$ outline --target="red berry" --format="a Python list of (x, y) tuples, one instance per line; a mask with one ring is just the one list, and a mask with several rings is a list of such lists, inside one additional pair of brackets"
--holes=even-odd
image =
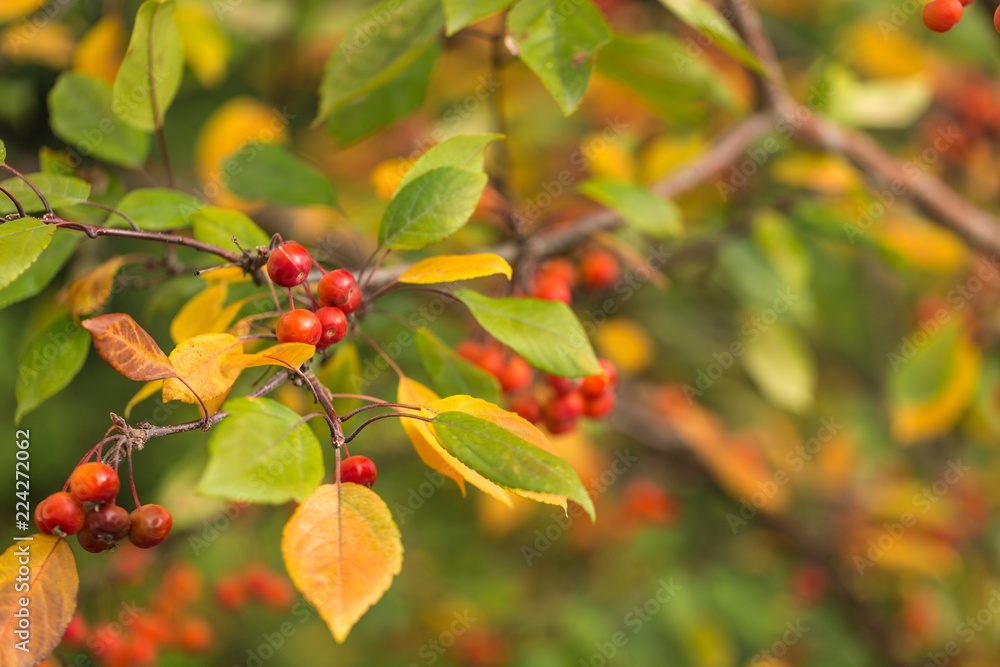
[(94, 656), (103, 664), (109, 664), (113, 661), (120, 661), (125, 654), (127, 650), (123, 636), (123, 629), (118, 623), (105, 623), (95, 628), (93, 633), (87, 643)]
[(967, 6), (973, 3), (976, 0), (960, 0), (963, 6)]
[(604, 394), (608, 388), (612, 388), (617, 384), (618, 376), (616, 367), (609, 361), (605, 359), (601, 359), (600, 364), (604, 372), (583, 378), (580, 389), (585, 398), (596, 398)]
[(679, 513), (678, 501), (662, 486), (650, 480), (640, 478), (630, 480), (625, 488), (622, 500), (622, 509), (626, 516), (643, 522), (664, 525), (669, 525), (675, 521)]
[(329, 306), (318, 308), (315, 314), (322, 326), (322, 333), (319, 341), (316, 345), (317, 349), (324, 349), (340, 341), (346, 336), (348, 328), (348, 324), (346, 316), (340, 308)]
[(339, 269), (325, 274), (320, 281), (318, 287), (318, 294), (321, 304), (329, 306), (337, 306), (347, 315), (360, 308), (362, 293), (353, 275), (345, 269)]
[(116, 542), (123, 538), (129, 533), (131, 521), (128, 512), (121, 507), (113, 504), (104, 504), (89, 512), (86, 517), (85, 528), (100, 539), (112, 542)]
[(998, 7), (994, 15), (994, 25), (997, 32), (1000, 32), (1000, 7)]
[(135, 637), (140, 637), (153, 646), (165, 645), (173, 641), (173, 631), (166, 617), (158, 613), (139, 613), (134, 618), (131, 627), (132, 632)]
[(546, 375), (546, 383), (560, 395), (568, 394), (575, 391), (581, 387), (583, 381), (579, 378), (568, 378), (552, 375)]
[(235, 575), (225, 575), (217, 580), (214, 586), (214, 595), (217, 602), (221, 607), (227, 610), (232, 611), (240, 610), (246, 605), (248, 594), (248, 588), (243, 578)]
[(598, 249), (590, 251), (584, 255), (580, 262), (580, 268), (581, 282), (585, 288), (595, 291), (603, 291), (612, 287), (618, 280), (621, 274), (619, 262), (612, 253)]
[(532, 382), (534, 375), (533, 368), (520, 356), (514, 355), (509, 360), (498, 377), (499, 381), (504, 392), (511, 393), (519, 391), (528, 387)]
[(536, 398), (529, 394), (514, 397), (510, 403), (510, 410), (516, 413), (529, 422), (534, 424), (540, 421), (542, 417), (542, 410)]
[(90, 462), (77, 467), (72, 473), (69, 480), (70, 492), (79, 502), (106, 503), (112, 502), (118, 493), (120, 486), (120, 481), (115, 470), (103, 463), (97, 462)]
[(503, 372), (505, 365), (503, 354), (498, 348), (488, 348), (481, 355), (477, 363), (481, 368), (495, 377), (498, 377)]
[(613, 392), (609, 391), (599, 396), (590, 398), (586, 398), (584, 405), (584, 412), (586, 416), (596, 420), (605, 417), (614, 409), (616, 398)]
[(81, 647), (90, 635), (90, 628), (83, 616), (78, 611), (72, 617), (62, 637), (62, 643), (70, 647)]
[(470, 340), (466, 340), (459, 343), (455, 351), (461, 356), (470, 362), (477, 363), (484, 353), (483, 346), (476, 342)]
[(287, 613), (293, 607), (296, 597), (295, 591), (288, 579), (279, 573), (260, 565), (248, 569), (246, 576), (246, 584), (251, 596), (264, 604), (273, 611), (280, 613)]
[(40, 502), (36, 508), (35, 519), (39, 531), (45, 534), (54, 534), (65, 536), (75, 534), (83, 527), (86, 515), (85, 507), (71, 494), (67, 492), (59, 492), (51, 495)]
[(323, 324), (314, 312), (304, 309), (295, 309), (282, 315), (277, 324), (276, 331), (278, 341), (282, 343), (304, 343), (314, 345), (318, 344), (323, 333)]
[(158, 656), (157, 646), (152, 642), (144, 637), (134, 635), (128, 643), (129, 666), (145, 666), (155, 664)]
[(925, 25), (928, 29), (938, 32), (947, 32), (959, 22), (962, 16), (963, 6), (959, 0), (934, 0), (923, 7), (922, 18)]
[(829, 577), (826, 569), (820, 565), (813, 563), (806, 563), (797, 567), (792, 575), (791, 588), (793, 594), (804, 602), (813, 603), (823, 598), (829, 589), (830, 584)]
[(559, 301), (569, 305), (572, 300), (572, 292), (569, 284), (560, 278), (552, 276), (538, 276), (535, 282), (534, 288), (532, 292), (532, 296), (539, 299), (551, 301)]
[(546, 406), (544, 411), (545, 423), (548, 429), (554, 434), (559, 434), (572, 430), (584, 412), (585, 404), (579, 393), (573, 392), (553, 397)]
[(377, 478), (377, 468), (372, 460), (364, 456), (357, 455), (348, 457), (341, 462), (341, 467), (340, 478), (342, 482), (359, 484), (371, 488), (374, 484)]
[(208, 650), (213, 642), (213, 632), (209, 623), (204, 618), (190, 617), (181, 621), (176, 628), (175, 639), (177, 646), (184, 651), (192, 653), (200, 653)]
[(267, 272), (272, 281), (276, 284), (283, 287), (293, 287), (304, 283), (307, 279), (312, 266), (312, 258), (309, 252), (300, 244), (292, 242), (287, 242), (279, 246), (272, 251), (267, 262)]
[(110, 549), (114, 546), (114, 542), (102, 535), (100, 536), (96, 534), (84, 527), (76, 533), (78, 542), (83, 549), (91, 553), (99, 553)]
[(537, 273), (537, 278), (548, 277), (559, 279), (571, 288), (576, 285), (577, 279), (577, 271), (574, 265), (568, 260), (564, 258), (556, 258), (547, 261), (540, 266)]
[(164, 541), (172, 528), (172, 518), (169, 512), (160, 505), (152, 504), (147, 504), (131, 512), (131, 528), (128, 534), (130, 542), (138, 548), (150, 548), (158, 545)]

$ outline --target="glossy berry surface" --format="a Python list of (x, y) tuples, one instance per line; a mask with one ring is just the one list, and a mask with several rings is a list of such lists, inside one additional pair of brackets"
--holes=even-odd
[(357, 310), (361, 304), (361, 289), (357, 284), (353, 275), (345, 269), (340, 269), (326, 273), (320, 281), (318, 287), (318, 294), (321, 304), (328, 306), (335, 306), (341, 309), (345, 314), (349, 314)]
[(293, 287), (304, 283), (307, 279), (312, 266), (312, 258), (308, 251), (302, 245), (292, 242), (286, 242), (274, 249), (268, 258), (266, 267), (268, 275), (275, 284), (284, 287)]
[(374, 484), (377, 478), (377, 468), (372, 460), (364, 456), (356, 455), (344, 459), (341, 464), (340, 478), (342, 482), (356, 483), (371, 488)]
[(83, 549), (91, 553), (99, 553), (110, 549), (114, 546), (114, 542), (107, 538), (96, 534), (85, 527), (76, 533), (78, 542)]
[(319, 341), (316, 345), (318, 349), (324, 349), (342, 340), (346, 336), (348, 329), (348, 323), (346, 315), (340, 308), (332, 306), (326, 306), (318, 309), (315, 313), (321, 324), (322, 330), (321, 336)]
[(90, 462), (77, 467), (72, 473), (69, 480), (71, 494), (78, 500), (82, 502), (103, 503), (113, 502), (120, 488), (120, 481), (114, 469), (104, 463), (96, 462)]
[(280, 343), (302, 343), (315, 345), (319, 342), (323, 332), (323, 324), (314, 312), (304, 309), (296, 309), (283, 314), (277, 323), (276, 332), (277, 338)]
[(933, 0), (922, 9), (922, 19), (927, 28), (936, 32), (947, 32), (959, 22), (962, 16), (963, 6), (961, 0)]
[(85, 528), (99, 538), (116, 542), (124, 537), (129, 533), (130, 523), (129, 513), (121, 507), (113, 504), (104, 504), (89, 512), (86, 517)]
[(36, 506), (35, 521), (39, 531), (45, 534), (55, 534), (65, 536), (75, 534), (83, 527), (86, 515), (84, 506), (68, 492), (58, 492), (44, 499)]
[(164, 507), (154, 504), (147, 504), (131, 512), (131, 527), (128, 533), (129, 541), (138, 548), (150, 548), (158, 545), (166, 539), (172, 527), (172, 518), (169, 512)]

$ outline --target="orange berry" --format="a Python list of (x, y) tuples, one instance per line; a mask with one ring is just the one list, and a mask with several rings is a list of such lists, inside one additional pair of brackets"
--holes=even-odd
[(214, 638), (214, 634), (210, 625), (205, 619), (194, 617), (189, 617), (180, 621), (176, 628), (175, 640), (177, 647), (184, 651), (192, 653), (201, 653), (207, 651), (212, 645)]

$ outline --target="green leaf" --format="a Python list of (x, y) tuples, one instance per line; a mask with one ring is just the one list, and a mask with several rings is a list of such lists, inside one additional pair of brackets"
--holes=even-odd
[(6, 162), (7, 151), (5, 143), (1, 138), (0, 141), (0, 163)]
[(249, 251), (258, 246), (267, 246), (271, 238), (255, 223), (245, 214), (239, 211), (218, 207), (204, 207), (193, 213), (192, 220), (194, 237), (200, 241), (213, 244), (225, 248), (234, 248), (233, 237), (237, 239), (239, 246)]
[(342, 146), (351, 144), (411, 114), (421, 106), (427, 90), (431, 73), (441, 51), (439, 44), (432, 42), (420, 52), (414, 61), (390, 81), (334, 110), (327, 116), (325, 125), (330, 135)]
[[(90, 183), (73, 177), (44, 173), (32, 173), (25, 176), (46, 197), (53, 209), (58, 209), (88, 200), (90, 193)], [(27, 212), (44, 211), (44, 206), (32, 189), (20, 178), (14, 177), (0, 182), (2, 186), (17, 198)], [(11, 201), (5, 197), (0, 197), (0, 216), (5, 216), (17, 212)]]
[(751, 337), (746, 343), (746, 352), (742, 359), (745, 370), (771, 403), (781, 408), (797, 413), (804, 413), (813, 403), (817, 375), (814, 358), (807, 345), (796, 331), (780, 323), (775, 323), (761, 331), (754, 329), (750, 337), (759, 336), (755, 342)]
[(351, 25), (327, 64), (320, 90), (320, 110), (317, 121), (322, 121), (333, 111), (353, 100), (384, 85), (395, 78), (422, 55), (426, 46), (435, 40), (444, 26), (445, 19), (439, 0), (384, 0), (370, 9)]
[(236, 398), (228, 401), (224, 408), (230, 415), (215, 427), (209, 443), (210, 460), (198, 486), (199, 493), (238, 501), (279, 504), (290, 500), (303, 501), (318, 487), (324, 474), (322, 451), (316, 436), (297, 413), (274, 400), (265, 398)]
[(83, 367), (90, 347), (90, 334), (72, 319), (67, 311), (62, 311), (48, 327), (35, 339), (27, 350), (19, 365), (15, 392), (17, 401), (15, 423), (19, 423), (22, 417), (67, 386)]
[(582, 183), (578, 189), (581, 193), (619, 213), (628, 224), (640, 232), (657, 237), (676, 236), (683, 232), (680, 210), (673, 202), (662, 198), (641, 187), (625, 182), (608, 179), (593, 179)]
[[(163, 188), (144, 188), (131, 191), (119, 202), (116, 208), (133, 219), (143, 231), (158, 231), (182, 228), (191, 226), (193, 214), (203, 205), (193, 196), (176, 190)], [(109, 220), (108, 227), (129, 227), (128, 223), (122, 217), (113, 215)]]
[(444, 0), (443, 5), (447, 20), (447, 34), (450, 36), (467, 26), (499, 12), (510, 6), (514, 0)]
[(48, 95), (51, 127), (56, 136), (73, 145), (78, 153), (84, 156), (93, 156), (111, 163), (128, 167), (138, 167), (144, 163), (150, 148), (150, 137), (145, 133), (127, 125), (117, 118), (112, 111), (112, 88), (101, 79), (65, 71), (60, 77)]
[(563, 303), (529, 298), (490, 298), (468, 289), (456, 290), (455, 295), (468, 307), (479, 324), (496, 339), (510, 347), (533, 366), (550, 374), (567, 377), (582, 377), (602, 372), (586, 333), (571, 309)]
[(704, 0), (660, 0), (661, 4), (676, 14), (680, 20), (711, 38), (719, 47), (746, 65), (760, 73), (765, 73), (757, 58), (751, 54), (731, 25), (714, 7)]
[(34, 263), (9, 284), (0, 289), (0, 309), (34, 296), (40, 292), (50, 283), (72, 254), (81, 238), (80, 234), (70, 231), (64, 230), (53, 235), (49, 244)]
[(420, 249), (446, 238), (464, 225), (470, 218), (476, 207), (488, 180), (484, 173), (475, 173), (452, 167), (442, 167), (428, 171), (397, 191), (383, 216), (379, 236), (379, 246), (395, 250), (404, 249), (414, 250)]
[(455, 136), (430, 149), (416, 161), (403, 177), (397, 187), (397, 193), (414, 180), (434, 169), (445, 167), (450, 167), (474, 173), (482, 173), (484, 169), (484, 154), (486, 146), (493, 141), (504, 138), (502, 134), (469, 134)]
[(433, 423), (435, 432), (445, 450), (464, 464), (484, 477), (507, 489), (516, 489), (537, 493), (563, 496), (581, 505), (593, 519), (594, 509), (590, 497), (573, 468), (563, 459), (540, 448), (498, 425), (486, 420), (463, 412), (451, 411), (438, 414)]
[(609, 44), (603, 47), (597, 65), (599, 73), (627, 87), (645, 99), (658, 114), (673, 121), (701, 122), (713, 104), (728, 109), (736, 109), (736, 97), (715, 69), (703, 59), (691, 56), (687, 51), (689, 44), (662, 33), (657, 32), (632, 36), (616, 34)]
[(437, 393), (442, 396), (469, 395), (481, 398), (495, 404), (500, 402), (500, 385), (494, 376), (465, 359), (453, 351), (441, 340), (426, 328), (419, 328), (415, 337), (417, 349), (424, 369), (430, 378)]
[(232, 175), (228, 187), (235, 194), (248, 199), (261, 199), (286, 206), (306, 206), (313, 205), (336, 206), (337, 200), (332, 184), (322, 173), (298, 159), (286, 149), (278, 145), (254, 143), (246, 145), (237, 155), (226, 162), (223, 172)]
[(50, 243), (56, 227), (32, 218), (22, 218), (0, 223), (0, 288), (8, 286), (34, 263)]
[(599, 10), (588, 0), (574, 0), (573, 4), (556, 0), (520, 0), (508, 14), (508, 30), (510, 39), (515, 43), (521, 59), (540, 79), (566, 115), (570, 115), (579, 105), (587, 88), (598, 50), (611, 39), (611, 34)]
[[(341, 342), (337, 347), (336, 353), (330, 358), (317, 370), (316, 375), (322, 384), (336, 394), (358, 394), (363, 393), (362, 379), (362, 366), (360, 356), (355, 345), (347, 342)], [(338, 414), (343, 415), (360, 406), (360, 400), (356, 399), (334, 398), (332, 402)]]
[(128, 49), (116, 77), (113, 87), (112, 109), (118, 117), (136, 129), (151, 132), (162, 126), (164, 117), (179, 88), (183, 73), (183, 55), (180, 35), (174, 20), (175, 0), (147, 0), (138, 10)]

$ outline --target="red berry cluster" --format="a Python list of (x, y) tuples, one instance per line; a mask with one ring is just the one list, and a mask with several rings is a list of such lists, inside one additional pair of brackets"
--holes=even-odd
[(596, 248), (583, 253), (577, 265), (565, 258), (552, 259), (542, 264), (535, 275), (530, 296), (546, 300), (560, 301), (567, 304), (571, 304), (573, 289), (578, 286), (590, 291), (605, 291), (614, 286), (621, 276), (621, 268), (617, 258), (611, 253), (602, 249)]
[(245, 608), (249, 602), (254, 601), (261, 603), (276, 613), (286, 613), (291, 610), (296, 598), (295, 592), (287, 577), (261, 564), (254, 564), (238, 572), (223, 575), (214, 584), (214, 597), (217, 604), (226, 611), (239, 611)]
[(106, 551), (126, 537), (137, 547), (150, 548), (162, 543), (172, 528), (172, 517), (163, 506), (151, 504), (143, 505), (130, 514), (114, 502), (121, 486), (116, 470), (101, 462), (88, 462), (77, 467), (69, 477), (69, 492), (56, 492), (37, 504), (35, 516), (36, 524), (40, 532), (64, 537), (75, 534), (81, 547), (92, 554)]
[(341, 461), (340, 472), (340, 481), (344, 483), (354, 483), (372, 488), (377, 478), (377, 469), (373, 461), (367, 457), (358, 455), (348, 457)]
[(188, 563), (180, 562), (166, 570), (160, 583), (152, 595), (150, 608), (120, 616), (115, 620), (101, 622), (93, 626), (77, 611), (62, 637), (62, 645), (68, 648), (87, 649), (100, 667), (127, 667), (155, 665), (161, 651), (165, 649), (195, 654), (206, 653), (214, 643), (214, 633), (210, 624), (206, 619), (191, 614), (191, 608), (202, 596), (202, 582), (199, 572)]
[[(962, 17), (964, 6), (971, 4), (973, 0), (933, 0), (923, 7), (922, 18), (926, 28), (936, 32), (946, 32), (958, 24)], [(994, 22), (998, 20), (997, 15)]]
[[(611, 362), (601, 359), (602, 373), (588, 377), (573, 379), (549, 375), (545, 376), (545, 387), (536, 389), (534, 369), (522, 358), (510, 352), (506, 353), (497, 345), (483, 345), (473, 341), (465, 340), (456, 347), (459, 354), (497, 378), (504, 393), (509, 397), (509, 408), (531, 423), (544, 422), (549, 431), (555, 434), (565, 433), (573, 429), (583, 415), (595, 419), (606, 417), (614, 407), (617, 371)], [(544, 401), (539, 401), (539, 393), (544, 397)]]
[[(321, 350), (341, 341), (346, 335), (348, 330), (347, 316), (359, 308), (362, 301), (362, 292), (352, 274), (343, 268), (324, 273), (318, 285), (318, 302), (313, 309), (297, 308), (284, 313), (279, 319), (276, 328), (278, 342), (294, 342), (310, 344)], [(284, 242), (271, 252), (266, 267), (268, 276), (276, 285), (290, 289), (307, 282), (314, 261), (308, 250), (298, 243)]]

